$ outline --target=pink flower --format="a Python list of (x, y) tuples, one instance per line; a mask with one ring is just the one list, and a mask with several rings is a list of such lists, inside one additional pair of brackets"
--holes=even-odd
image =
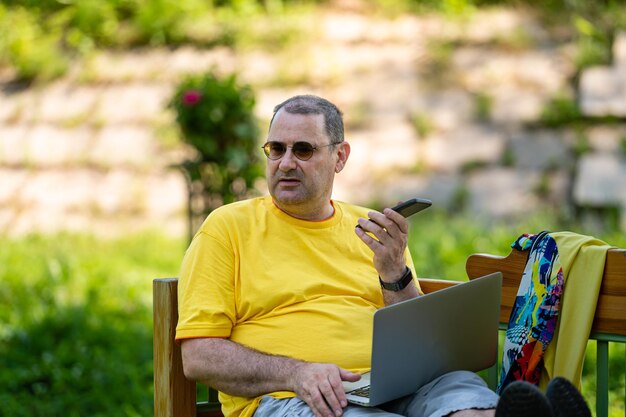
[(192, 106), (200, 102), (201, 98), (202, 98), (202, 94), (200, 91), (196, 90), (188, 90), (186, 91), (185, 91), (182, 97), (182, 101), (184, 105), (188, 106)]

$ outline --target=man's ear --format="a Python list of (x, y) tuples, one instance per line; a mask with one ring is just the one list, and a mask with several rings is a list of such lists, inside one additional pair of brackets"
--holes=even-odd
[(338, 145), (338, 157), (335, 168), (335, 172), (338, 173), (342, 171), (349, 157), (351, 148), (349, 143), (344, 141)]

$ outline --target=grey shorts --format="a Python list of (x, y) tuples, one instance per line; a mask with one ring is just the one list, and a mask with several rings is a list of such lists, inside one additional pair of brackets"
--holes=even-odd
[[(446, 374), (434, 380), (421, 388), (414, 394), (390, 402), (377, 407), (364, 407), (350, 404), (344, 410), (343, 417), (390, 417), (395, 416), (418, 417), (443, 417), (457, 411), (468, 409), (488, 409), (495, 408), (499, 397), (489, 389), (482, 379), (474, 373), (465, 371), (458, 371)], [(306, 403), (297, 397), (285, 399), (277, 399), (264, 395), (253, 417), (315, 417)]]

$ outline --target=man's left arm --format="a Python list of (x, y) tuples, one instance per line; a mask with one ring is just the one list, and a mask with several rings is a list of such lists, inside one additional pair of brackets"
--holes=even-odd
[[(408, 240), (408, 222), (403, 216), (387, 207), (382, 213), (372, 211), (368, 213), (369, 219), (358, 219), (359, 226), (355, 230), (356, 234), (374, 253), (373, 259), (374, 265), (379, 274), (385, 304), (389, 305), (415, 297), (419, 295), (414, 278), (409, 281), (405, 256)], [(375, 238), (365, 233), (370, 232)]]

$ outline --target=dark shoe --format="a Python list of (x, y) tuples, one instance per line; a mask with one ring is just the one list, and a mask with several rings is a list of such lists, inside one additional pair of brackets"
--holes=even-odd
[(547, 398), (538, 387), (530, 383), (523, 381), (515, 381), (508, 385), (503, 391), (501, 395), (496, 408), (495, 417), (554, 417), (550, 404)]
[(555, 417), (591, 417), (592, 414), (584, 398), (576, 387), (569, 381), (562, 377), (556, 377), (548, 383), (546, 395), (553, 409)]

